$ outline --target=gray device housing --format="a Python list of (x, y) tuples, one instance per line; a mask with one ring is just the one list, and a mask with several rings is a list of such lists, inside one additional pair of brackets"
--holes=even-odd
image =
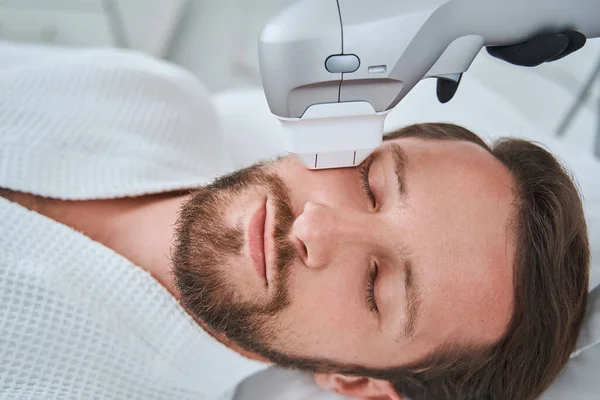
[(300, 118), (311, 105), (320, 104), (362, 101), (370, 103), (377, 113), (391, 110), (422, 78), (439, 77), (456, 80), (468, 68), (483, 46), (509, 45), (525, 41), (539, 34), (576, 30), (590, 38), (600, 36), (600, 0), (353, 0), (303, 0), (289, 7), (266, 24), (259, 38), (259, 59), (263, 86), (271, 112), (281, 118)]

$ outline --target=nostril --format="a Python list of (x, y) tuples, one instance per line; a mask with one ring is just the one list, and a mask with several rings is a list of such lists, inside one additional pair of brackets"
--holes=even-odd
[(308, 260), (308, 250), (304, 242), (298, 239), (297, 238), (295, 245), (297, 251), (299, 256), (304, 262), (305, 264)]

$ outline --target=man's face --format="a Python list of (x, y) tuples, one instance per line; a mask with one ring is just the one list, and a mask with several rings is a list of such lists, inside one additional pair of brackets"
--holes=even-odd
[[(225, 333), (231, 340), (263, 356), (285, 358), (289, 365), (300, 359), (323, 359), (339, 364), (383, 369), (418, 361), (445, 343), (487, 344), (500, 338), (508, 324), (512, 309), (512, 260), (514, 255), (509, 226), (514, 201), (513, 180), (508, 170), (484, 149), (470, 142), (403, 138), (387, 141), (359, 168), (310, 171), (291, 156), (243, 171), (199, 190), (183, 208), (180, 225), (195, 226), (178, 237), (174, 270), (183, 303), (217, 333)], [(177, 264), (178, 254), (192, 254), (185, 268)]]

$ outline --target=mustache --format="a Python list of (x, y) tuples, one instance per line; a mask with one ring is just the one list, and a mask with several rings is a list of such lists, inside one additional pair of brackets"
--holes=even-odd
[[(274, 172), (270, 171), (261, 164), (256, 164), (248, 168), (236, 171), (218, 178), (208, 185), (197, 189), (181, 208), (178, 226), (176, 254), (180, 256), (174, 258), (177, 285), (182, 293), (182, 304), (196, 315), (200, 316), (213, 330), (225, 332), (230, 339), (248, 343), (248, 331), (258, 329), (261, 319), (275, 315), (290, 304), (288, 280), (291, 268), (298, 257), (296, 249), (288, 237), (296, 217), (289, 194), (290, 190), (281, 178)], [(274, 227), (275, 263), (270, 284), (273, 285), (273, 297), (266, 303), (231, 302), (227, 300), (238, 297), (229, 290), (236, 285), (222, 276), (219, 266), (226, 265), (231, 255), (241, 255), (244, 242), (244, 226), (229, 226), (224, 223), (225, 210), (230, 203), (245, 190), (259, 190), (268, 196), (274, 213)], [(233, 329), (244, 325), (247, 329)], [(211, 265), (215, 268), (204, 268)], [(209, 297), (213, 301), (206, 301)]]
[[(236, 171), (218, 178), (207, 187), (205, 193), (210, 194), (222, 193), (226, 189), (232, 197), (251, 187), (260, 187), (265, 188), (274, 210), (274, 239), (276, 251), (277, 274), (281, 273), (281, 269), (293, 263), (299, 255), (288, 237), (296, 217), (290, 195), (290, 190), (282, 179), (273, 172), (268, 171), (264, 163), (258, 163), (248, 168)], [(243, 233), (238, 226), (238, 233), (234, 235), (234, 229), (229, 229), (222, 239), (231, 240), (239, 250), (243, 245), (242, 239)], [(203, 202), (212, 200), (204, 199)], [(217, 202), (210, 202), (217, 205)]]

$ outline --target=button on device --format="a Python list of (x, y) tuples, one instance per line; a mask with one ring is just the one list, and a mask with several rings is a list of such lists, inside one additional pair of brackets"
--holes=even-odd
[(325, 63), (326, 68), (329, 72), (334, 73), (348, 73), (355, 72), (359, 68), (360, 64), (360, 59), (356, 55), (352, 54), (346, 55), (332, 55), (328, 57)]

